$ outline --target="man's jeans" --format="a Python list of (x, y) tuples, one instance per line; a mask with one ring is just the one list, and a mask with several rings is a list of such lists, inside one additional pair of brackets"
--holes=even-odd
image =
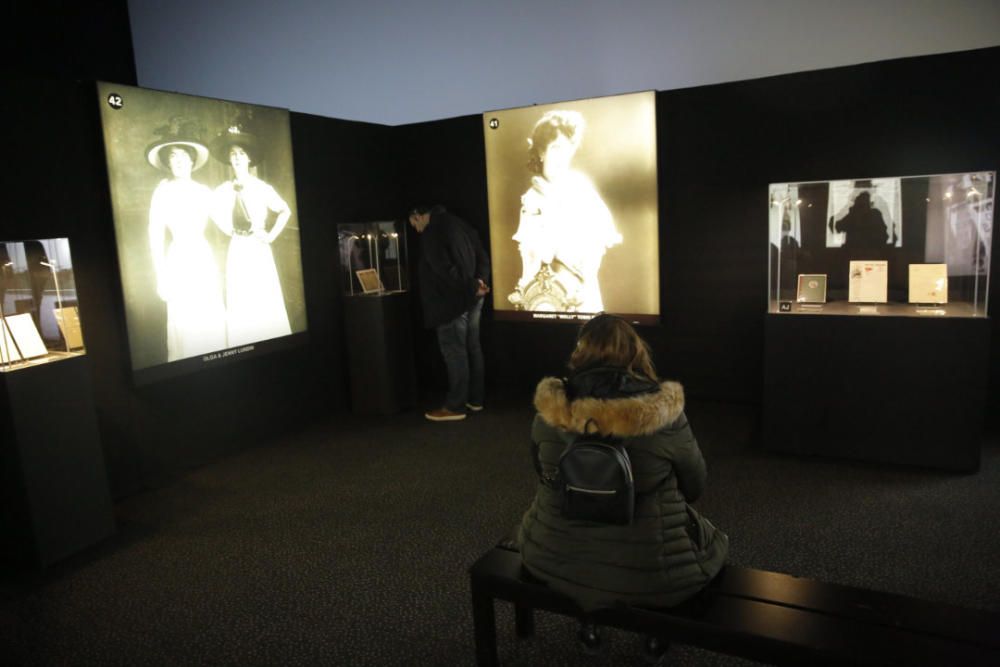
[(474, 306), (453, 320), (436, 328), (439, 346), (447, 368), (449, 387), (444, 407), (453, 412), (465, 412), (467, 403), (482, 406), (484, 398), (484, 362), (480, 342), (480, 323), (483, 300), (481, 296)]

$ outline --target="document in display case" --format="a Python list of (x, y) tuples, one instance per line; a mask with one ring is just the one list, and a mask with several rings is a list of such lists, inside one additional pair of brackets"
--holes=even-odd
[(0, 363), (11, 363), (22, 359), (19, 348), (15, 343), (12, 335), (7, 324), (6, 319), (0, 319)]
[(887, 299), (887, 285), (888, 261), (851, 261), (849, 279), (849, 303), (885, 303)]
[(78, 309), (74, 306), (63, 308), (58, 308), (54, 309), (55, 318), (58, 324), (69, 349), (76, 350), (83, 347), (83, 341)]
[[(963, 317), (986, 317), (990, 274), (996, 171), (969, 172), (770, 184), (769, 189), (769, 256), (768, 313), (797, 314)], [(817, 276), (826, 276), (824, 299), (819, 300)], [(807, 289), (811, 281), (817, 282), (817, 289)]]
[(798, 279), (797, 296), (796, 301), (800, 303), (819, 304), (825, 303), (826, 299), (826, 294), (827, 276), (824, 274), (799, 274)]
[(910, 264), (909, 269), (909, 302), (919, 304), (948, 304), (948, 280), (946, 264)]

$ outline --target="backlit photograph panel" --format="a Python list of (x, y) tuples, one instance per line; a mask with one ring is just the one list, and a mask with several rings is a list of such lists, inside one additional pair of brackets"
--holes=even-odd
[(147, 381), (287, 345), (307, 329), (288, 110), (101, 83), (98, 87), (131, 359), (137, 382)]
[(656, 322), (659, 312), (658, 220), (656, 147), (655, 92), (640, 93), (488, 112), (483, 117), (486, 153), (493, 276), (493, 304), (497, 319), (550, 320), (586, 320), (599, 311), (612, 312), (642, 322)]

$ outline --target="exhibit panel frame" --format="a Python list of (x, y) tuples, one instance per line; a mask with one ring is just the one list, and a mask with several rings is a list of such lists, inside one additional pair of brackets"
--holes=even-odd
[[(789, 315), (794, 314), (930, 317), (987, 318), (993, 233), (996, 171), (974, 171), (957, 173), (823, 181), (772, 183), (768, 191), (769, 230), (768, 313)], [(826, 295), (822, 301), (803, 294), (802, 281), (806, 276), (823, 276)]]
[(598, 312), (609, 312), (643, 324), (658, 324), (660, 316), (659, 214), (656, 92), (647, 91), (484, 112), (482, 118), (484, 137), (492, 271), (492, 312), (497, 320), (585, 322)]
[(0, 242), (0, 372), (13, 372), (86, 354), (69, 240), (64, 238)]
[(289, 110), (100, 82), (95, 89), (102, 123), (118, 261), (133, 381), (139, 385), (305, 342), (307, 319)]

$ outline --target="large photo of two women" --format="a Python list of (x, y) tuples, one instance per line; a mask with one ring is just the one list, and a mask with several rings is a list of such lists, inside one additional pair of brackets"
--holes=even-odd
[(103, 126), (118, 255), (133, 372), (186, 359), (211, 359), (217, 351), (242, 348), (307, 330), (288, 110), (102, 83), (97, 84)]

